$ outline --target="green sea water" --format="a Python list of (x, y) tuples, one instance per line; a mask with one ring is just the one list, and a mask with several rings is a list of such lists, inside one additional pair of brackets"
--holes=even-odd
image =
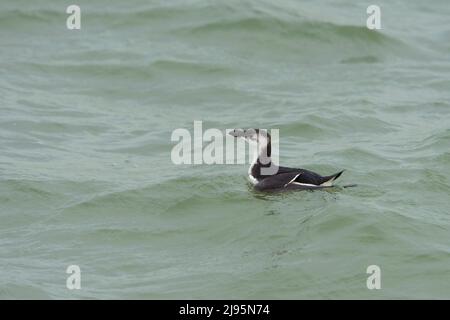
[[(382, 30), (366, 29), (367, 9), (371, 1), (295, 1), (291, 0), (165, 1), (76, 1), (81, 8), (81, 30), (66, 29), (68, 1), (0, 1), (0, 299), (67, 299), (246, 299), (386, 299), (450, 298), (450, 7), (447, 0), (421, 1), (380, 0)], [(280, 164), (306, 168), (326, 175), (345, 169), (338, 185), (356, 183), (358, 187), (326, 191), (262, 194), (254, 192), (246, 179), (247, 165), (175, 165), (171, 160), (171, 134), (177, 127), (192, 130), (194, 120), (203, 121), (204, 128), (263, 128), (280, 130)], [(81, 270), (81, 290), (69, 290), (66, 285), (68, 265), (78, 265)], [(381, 268), (381, 290), (368, 290), (366, 268), (372, 264)]]

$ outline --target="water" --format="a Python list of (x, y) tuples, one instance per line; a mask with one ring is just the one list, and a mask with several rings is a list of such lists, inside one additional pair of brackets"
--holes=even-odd
[[(66, 30), (66, 3), (4, 0), (0, 7), (0, 299), (141, 298), (266, 298), (309, 299), (386, 298), (450, 298), (450, 150), (450, 8), (447, 1), (377, 1), (382, 11), (382, 31), (370, 31), (365, 27), (367, 3), (359, 1), (105, 1), (77, 0), (82, 12), (82, 30)], [(192, 129), (194, 120), (202, 120), (204, 128), (260, 127), (280, 129), (280, 155), (282, 166), (301, 166), (327, 175), (346, 168), (339, 184), (358, 183), (356, 188), (268, 195), (254, 193), (246, 180), (247, 165), (175, 166), (170, 159), (172, 131), (177, 128)], [(67, 290), (65, 272), (68, 265), (80, 265), (82, 290)], [(381, 267), (381, 290), (367, 290), (368, 265)]]

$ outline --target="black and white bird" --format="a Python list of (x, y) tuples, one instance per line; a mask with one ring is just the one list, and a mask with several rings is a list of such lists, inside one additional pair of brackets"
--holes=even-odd
[(335, 180), (340, 177), (343, 171), (327, 176), (322, 176), (314, 172), (303, 169), (297, 168), (282, 167), (272, 163), (271, 154), (271, 136), (265, 130), (255, 129), (249, 129), (245, 130), (239, 129), (234, 129), (228, 133), (236, 138), (242, 138), (252, 145), (256, 144), (258, 152), (248, 171), (249, 179), (256, 189), (262, 191), (302, 190), (318, 189), (332, 187)]

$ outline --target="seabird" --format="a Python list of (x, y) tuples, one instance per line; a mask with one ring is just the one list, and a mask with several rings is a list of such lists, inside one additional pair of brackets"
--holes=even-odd
[(305, 190), (318, 189), (332, 187), (335, 180), (342, 174), (344, 170), (329, 176), (322, 176), (314, 172), (303, 169), (297, 168), (282, 167), (272, 163), (271, 156), (271, 136), (266, 130), (254, 129), (249, 129), (245, 130), (239, 129), (234, 129), (228, 133), (236, 138), (244, 138), (250, 144), (257, 145), (257, 154), (248, 171), (249, 179), (256, 189), (262, 191), (301, 190)]

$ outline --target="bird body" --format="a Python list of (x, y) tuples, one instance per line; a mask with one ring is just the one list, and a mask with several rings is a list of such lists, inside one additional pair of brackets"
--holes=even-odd
[(305, 169), (297, 168), (293, 168), (278, 166), (271, 161), (271, 137), (267, 132), (257, 129), (242, 130), (236, 129), (229, 133), (236, 138), (243, 137), (248, 143), (257, 143), (258, 147), (258, 151), (257, 156), (251, 165), (248, 171), (249, 180), (254, 185), (255, 189), (262, 191), (289, 190), (303, 190), (318, 189), (332, 187), (335, 180), (340, 177), (343, 171), (327, 176), (323, 176), (319, 174)]

